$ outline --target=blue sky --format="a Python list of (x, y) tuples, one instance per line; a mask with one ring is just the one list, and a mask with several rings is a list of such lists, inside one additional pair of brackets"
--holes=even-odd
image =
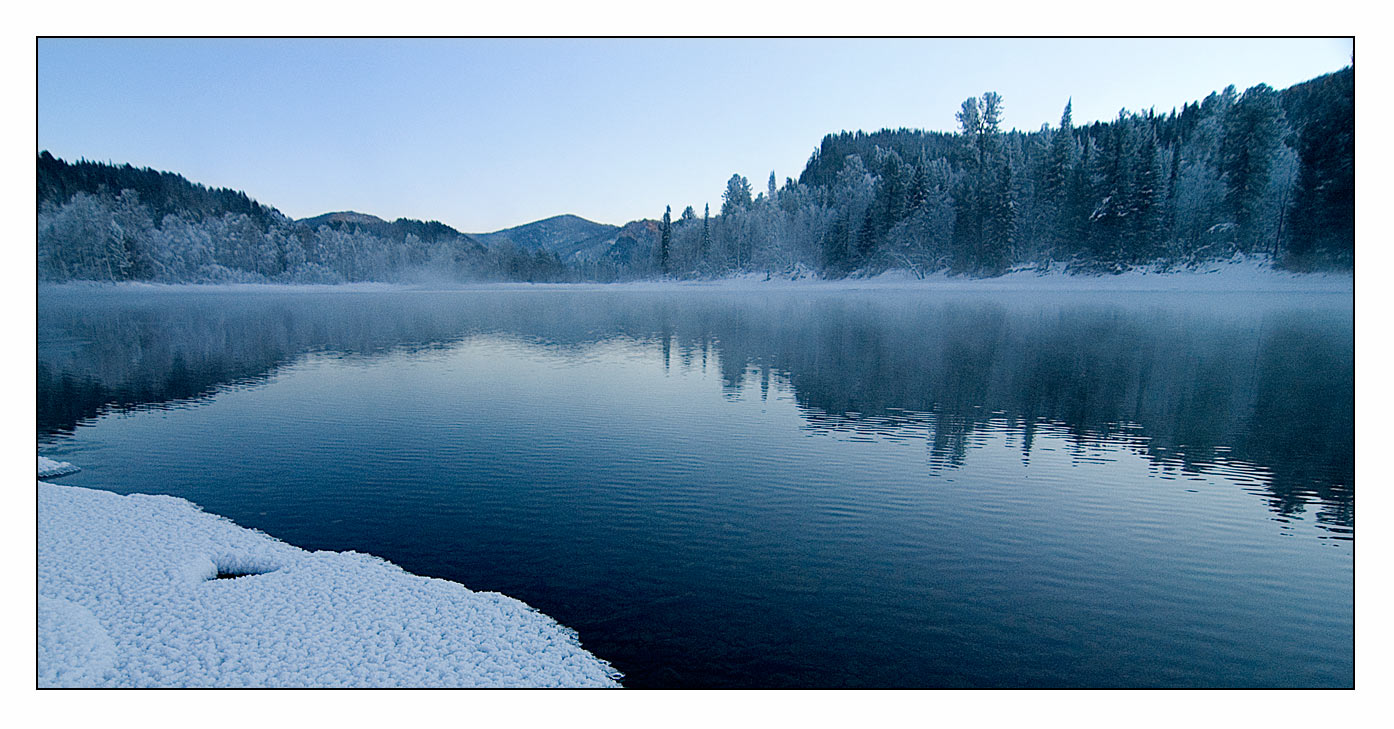
[(1057, 123), (1066, 100), (1073, 96), (1075, 123), (1115, 118), (1120, 108), (1168, 110), (1232, 83), (1241, 90), (1263, 81), (1279, 89), (1349, 64), (1349, 40), (792, 40), (123, 40), (45, 39), (38, 48), (38, 146), (68, 160), (83, 157), (172, 170), (207, 185), (237, 188), (295, 218), (346, 208), (392, 218), (438, 219), (467, 232), (485, 232), (567, 212), (610, 224), (662, 214), (664, 205), (718, 208), (727, 177), (738, 171), (762, 191), (772, 169), (780, 181), (797, 176), (824, 133), (902, 127), (950, 130), (962, 99), (993, 89), (1005, 99), (1005, 126), (1026, 129)]

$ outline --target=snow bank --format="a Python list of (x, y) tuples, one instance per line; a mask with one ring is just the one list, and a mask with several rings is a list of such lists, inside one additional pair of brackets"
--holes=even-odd
[[(1033, 268), (1018, 269), (999, 277), (980, 279), (934, 274), (913, 283), (926, 286), (987, 290), (1024, 291), (1102, 291), (1250, 293), (1353, 293), (1354, 277), (1350, 272), (1298, 273), (1275, 268), (1264, 258), (1237, 258), (1232, 260), (1205, 264), (1192, 268), (1165, 269), (1154, 266), (1137, 267), (1115, 274), (1068, 273), (1060, 263), (1044, 271)], [(874, 283), (884, 281), (888, 284), (909, 283), (906, 272), (891, 272), (867, 280)]]
[(1267, 260), (1260, 258), (1238, 258), (1230, 261), (1214, 262), (1193, 268), (1164, 269), (1153, 266), (1133, 268), (1117, 274), (1092, 274), (1066, 271), (1061, 263), (1044, 270), (1033, 267), (1022, 267), (1000, 276), (985, 278), (939, 273), (919, 275), (907, 270), (893, 270), (865, 278), (822, 279), (805, 271), (796, 271), (791, 274), (747, 274), (707, 281), (638, 282), (618, 285), (636, 288), (655, 288), (664, 286), (712, 288), (722, 290), (820, 289), (997, 292), (1095, 292), (1296, 293), (1353, 293), (1354, 279), (1352, 273), (1296, 273), (1273, 268)]
[(42, 456), (37, 456), (37, 475), (38, 479), (53, 478), (72, 474), (82, 470), (78, 467), (69, 462), (61, 462)]
[(1067, 271), (1063, 263), (1044, 269), (1026, 265), (1001, 276), (982, 278), (939, 272), (923, 276), (907, 270), (891, 270), (873, 276), (826, 279), (802, 265), (780, 272), (743, 273), (715, 279), (669, 279), (606, 283), (536, 283), (514, 282), (431, 284), (357, 283), (349, 284), (160, 284), (128, 282), (43, 284), (43, 289), (53, 291), (131, 291), (185, 293), (189, 292), (300, 293), (511, 291), (656, 291), (679, 290), (764, 291), (794, 288), (816, 290), (887, 290), (1080, 292), (1103, 291), (1250, 293), (1353, 293), (1354, 277), (1350, 272), (1299, 273), (1273, 268), (1268, 258), (1258, 256), (1206, 263), (1192, 268), (1136, 267), (1117, 274), (1095, 274)]
[(555, 687), (616, 686), (619, 675), (608, 664), (581, 648), (575, 633), (519, 601), (497, 593), (475, 592), (453, 582), (411, 575), (378, 557), (351, 552), (308, 552), (204, 512), (188, 501), (168, 496), (130, 495), (38, 482), (38, 685), (43, 686), (304, 686)]

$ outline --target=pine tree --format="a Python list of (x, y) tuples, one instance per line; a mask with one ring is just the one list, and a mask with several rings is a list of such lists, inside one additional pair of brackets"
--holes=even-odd
[(930, 193), (930, 188), (927, 169), (928, 165), (923, 156), (914, 167), (911, 177), (907, 197), (906, 214), (910, 215), (920, 210), (926, 202)]
[(1316, 109), (1302, 126), (1298, 137), (1299, 171), (1289, 217), (1288, 253), (1299, 263), (1309, 256), (1325, 254), (1352, 266), (1354, 262), (1355, 223), (1354, 154), (1354, 69), (1348, 68), (1315, 81)]
[(703, 227), (702, 228), (699, 251), (699, 259), (705, 261), (710, 251), (711, 245), (709, 203), (704, 205)]
[(1179, 136), (1171, 142), (1171, 151), (1170, 168), (1168, 173), (1165, 210), (1161, 224), (1164, 233), (1174, 242), (1176, 238), (1177, 208), (1176, 202), (1177, 198), (1178, 185), (1183, 164), (1182, 153), (1182, 141)]
[(1043, 236), (1048, 242), (1048, 255), (1053, 255), (1058, 251), (1068, 250), (1072, 241), (1072, 229), (1070, 221), (1070, 196), (1071, 182), (1078, 155), (1072, 121), (1072, 98), (1063, 110), (1059, 128), (1052, 134), (1049, 147), (1046, 152), (1038, 204), (1044, 209), (1039, 218), (1049, 231)]
[(988, 193), (985, 208), (984, 233), (977, 263), (979, 271), (993, 275), (1005, 272), (1010, 263), (1016, 243), (1017, 223), (1016, 206), (1013, 196), (1013, 177), (1011, 167), (1007, 159), (1003, 157), (997, 164)]
[(662, 219), (660, 243), (660, 270), (663, 275), (667, 275), (669, 271), (669, 261), (671, 238), (671, 206), (665, 206), (665, 212)]
[(1253, 246), (1260, 231), (1256, 217), (1271, 177), (1273, 158), (1280, 139), (1281, 110), (1276, 92), (1264, 83), (1247, 90), (1229, 109), (1224, 121), (1224, 140), (1222, 148), (1221, 171), (1226, 181), (1225, 202), (1229, 207), (1238, 230), (1241, 246), (1247, 249)]
[(1150, 124), (1144, 124), (1137, 137), (1132, 162), (1134, 166), (1133, 185), (1128, 207), (1129, 227), (1129, 249), (1131, 261), (1138, 262), (1149, 259), (1157, 252), (1162, 228), (1162, 173), (1155, 132)]
[(1072, 122), (1072, 98), (1064, 108), (1059, 128), (1052, 136), (1042, 181), (1045, 197), (1060, 207), (1063, 203), (1069, 172), (1074, 160), (1074, 138)]
[(1113, 267), (1120, 265), (1125, 257), (1123, 251), (1125, 237), (1128, 196), (1131, 191), (1131, 170), (1126, 158), (1130, 142), (1131, 131), (1125, 113), (1120, 113), (1118, 121), (1101, 137), (1102, 143), (1092, 158), (1090, 177), (1094, 206), (1089, 215), (1089, 240), (1091, 257), (1097, 262)]

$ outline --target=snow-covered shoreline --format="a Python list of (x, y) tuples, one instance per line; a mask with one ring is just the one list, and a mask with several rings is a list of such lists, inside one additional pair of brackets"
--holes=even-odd
[(1060, 263), (1045, 270), (1027, 266), (1001, 276), (977, 278), (940, 272), (921, 276), (906, 270), (893, 270), (873, 276), (826, 279), (799, 268), (785, 273), (750, 273), (710, 279), (669, 279), (603, 283), (537, 283), (515, 282), (473, 283), (400, 283), (294, 284), (269, 283), (205, 284), (169, 284), (138, 282), (109, 283), (79, 282), (40, 285), (41, 290), (176, 292), (204, 291), (262, 293), (329, 292), (352, 293), (401, 291), (405, 292), (554, 290), (563, 291), (618, 291), (709, 290), (713, 291), (846, 290), (1003, 291), (1068, 292), (1170, 291), (1205, 293), (1352, 293), (1354, 284), (1354, 272), (1299, 273), (1275, 269), (1263, 258), (1240, 258), (1235, 260), (1209, 263), (1190, 268), (1165, 269), (1154, 266), (1137, 267), (1117, 274), (1068, 273)]
[(351, 552), (309, 552), (203, 511), (188, 501), (169, 496), (131, 495), (38, 482), (38, 686), (153, 687), (157, 686), (356, 687), (385, 686), (460, 687), (617, 687), (617, 672), (581, 647), (575, 633), (518, 600), (497, 593), (472, 591), (457, 583), (412, 575), (377, 557)]
[(1132, 292), (1255, 293), (1352, 293), (1354, 284), (1353, 272), (1297, 273), (1274, 268), (1264, 259), (1237, 259), (1203, 265), (1194, 268), (1166, 269), (1155, 267), (1138, 267), (1114, 274), (1092, 274), (1066, 271), (1061, 263), (1046, 269), (1022, 267), (1000, 276), (981, 278), (940, 272), (921, 276), (907, 270), (892, 270), (874, 276), (825, 279), (796, 273), (792, 276), (750, 274), (707, 281), (637, 282), (616, 285), (637, 289), (674, 286), (723, 290), (770, 290), (797, 288), (872, 291), (1038, 292), (1045, 293)]

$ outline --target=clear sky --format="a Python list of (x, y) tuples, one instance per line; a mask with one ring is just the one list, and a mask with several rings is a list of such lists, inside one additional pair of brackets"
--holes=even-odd
[(1261, 81), (1279, 89), (1350, 64), (1350, 40), (1157, 40), (1153, 39), (1017, 40), (131, 40), (45, 39), (38, 42), (38, 147), (68, 160), (82, 157), (173, 171), (206, 185), (239, 189), (295, 218), (348, 208), (381, 216), (440, 220), (466, 232), (486, 232), (566, 212), (613, 224), (662, 215), (664, 205), (718, 208), (727, 177), (738, 171), (762, 191), (772, 169), (780, 180), (797, 176), (822, 136), (832, 131), (905, 127), (951, 131), (961, 100), (991, 90), (1004, 96), (1005, 126), (1026, 129), (1055, 124), (1070, 97), (1076, 124), (1115, 117), (1121, 108), (1169, 110), (1233, 83), (1240, 91)]

